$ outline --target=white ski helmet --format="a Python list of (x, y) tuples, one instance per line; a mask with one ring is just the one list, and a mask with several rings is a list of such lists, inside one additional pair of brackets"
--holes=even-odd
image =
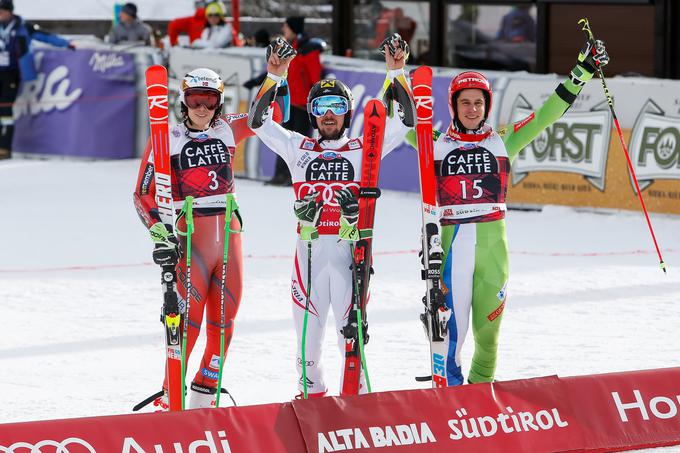
[(185, 101), (185, 92), (194, 89), (202, 91), (215, 91), (219, 93), (220, 97), (220, 103), (218, 108), (224, 104), (224, 84), (220, 76), (213, 70), (206, 68), (197, 68), (184, 76), (181, 83), (179, 93), (179, 100), (182, 105), (186, 106)]

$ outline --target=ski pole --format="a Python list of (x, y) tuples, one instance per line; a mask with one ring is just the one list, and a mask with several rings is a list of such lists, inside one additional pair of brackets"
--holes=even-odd
[[(238, 233), (242, 232), (242, 221), (236, 200), (235, 194), (230, 193), (226, 195), (225, 228), (225, 232), (223, 254), (222, 273), (220, 295), (220, 358), (217, 385), (216, 394), (216, 402), (215, 406), (219, 407), (222, 379), (224, 366), (225, 346), (224, 331), (225, 333), (225, 315), (226, 281), (228, 256), (230, 233)], [(231, 230), (230, 223), (233, 215), (236, 215), (240, 226), (240, 230)]]
[[(666, 266), (663, 260), (662, 256), (642, 195), (637, 178), (622, 132), (619, 122), (614, 109), (612, 97), (606, 84), (602, 68), (598, 65), (596, 69), (599, 76), (607, 101), (610, 110), (616, 127), (619, 139), (627, 161), (628, 168), (632, 176), (635, 188), (655, 247), (659, 260), (659, 267), (666, 273)], [(578, 24), (582, 26), (582, 30), (587, 34), (588, 39), (594, 42), (594, 36), (592, 32), (587, 18), (578, 20)]]
[(307, 241), (307, 288), (305, 304), (305, 311), (303, 323), (301, 346), (302, 375), (303, 385), (303, 398), (308, 400), (308, 392), (306, 367), (306, 333), (308, 321), (309, 309), (311, 293), (311, 268), (312, 244), (311, 239)]
[(305, 312), (304, 316), (301, 343), (301, 351), (303, 391), (303, 398), (308, 400), (307, 370), (306, 353), (306, 335), (309, 313), (309, 309), (311, 297), (312, 249), (312, 241), (318, 237), (318, 232), (315, 227), (307, 228), (306, 226), (304, 232), (301, 226), (300, 235), (301, 239), (307, 242), (307, 279), (305, 305)]
[[(194, 231), (193, 214), (193, 196), (187, 196), (177, 219), (175, 227), (178, 234), (186, 237), (186, 281), (185, 285), (186, 289), (185, 308), (183, 319), (182, 345), (181, 352), (181, 376), (182, 398), (182, 410), (185, 410), (185, 391), (186, 385), (185, 381), (186, 367), (186, 349), (189, 318), (191, 291), (191, 238)], [(187, 229), (184, 233), (178, 226), (179, 220), (184, 216)]]

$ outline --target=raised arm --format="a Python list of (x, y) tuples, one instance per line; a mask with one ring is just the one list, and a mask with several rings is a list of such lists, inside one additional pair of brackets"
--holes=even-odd
[(274, 109), (272, 105), (275, 101), (278, 89), (283, 82), (291, 60), (295, 55), (295, 50), (283, 39), (279, 38), (267, 47), (267, 74), (251, 105), (248, 115), (248, 127), (270, 148), (288, 162), (294, 158), (294, 151), (291, 145), (291, 140), (296, 133), (285, 129), (274, 121), (273, 115)]
[(552, 95), (532, 114), (520, 121), (508, 126), (503, 138), (510, 160), (514, 160), (518, 153), (547, 127), (551, 125), (565, 113), (573, 103), (584, 86), (593, 76), (597, 67), (605, 66), (609, 60), (603, 41), (587, 41), (579, 54), (577, 64), (572, 70), (568, 78), (557, 87)]
[(415, 126), (415, 107), (410, 86), (404, 70), (405, 63), (409, 55), (409, 45), (396, 33), (385, 39), (381, 47), (381, 52), (385, 57), (387, 68), (386, 78), (381, 95), (388, 109), (389, 115), (387, 120), (383, 148), (383, 157), (400, 144), (404, 139), (405, 134)]

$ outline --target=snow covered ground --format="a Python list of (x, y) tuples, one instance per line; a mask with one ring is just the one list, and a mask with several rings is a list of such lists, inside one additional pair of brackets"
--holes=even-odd
[[(160, 304), (159, 271), (150, 261), (151, 243), (132, 206), (131, 197), (139, 161), (91, 162), (14, 160), (0, 162), (0, 303), (3, 327), (0, 333), (0, 423), (45, 419), (129, 413), (134, 404), (160, 388), (164, 362), (162, 330), (158, 318)], [(659, 269), (643, 216), (634, 213), (596, 214), (549, 206), (541, 212), (508, 212), (508, 232), (511, 254), (511, 280), (501, 339), (497, 379), (504, 380), (555, 374), (563, 376), (678, 366), (680, 279), (680, 218), (653, 214), (652, 219), (669, 271), (665, 276)], [(289, 188), (268, 187), (254, 181), (238, 180), (237, 190), (244, 217), (245, 288), (223, 381), (240, 405), (287, 401), (296, 393), (294, 360), (295, 338), (291, 317), (289, 282), (294, 240), (293, 194)], [(388, 390), (427, 387), (414, 381), (414, 376), (428, 373), (427, 346), (418, 318), (424, 286), (419, 279), (419, 201), (415, 195), (387, 191), (377, 204), (375, 269), (369, 313), (371, 339), (366, 355), (374, 390)], [(323, 358), (331, 393), (337, 393), (339, 370), (333, 328), (328, 330)], [(195, 372), (199, 353), (190, 361), (189, 376)], [(465, 347), (465, 371), (472, 351)]]

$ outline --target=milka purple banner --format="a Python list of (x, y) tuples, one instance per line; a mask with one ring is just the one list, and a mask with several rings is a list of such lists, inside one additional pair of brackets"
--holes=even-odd
[[(326, 67), (329, 77), (334, 77), (346, 83), (351, 89), (355, 98), (355, 108), (349, 133), (350, 137), (360, 137), (363, 132), (363, 107), (370, 99), (378, 96), (382, 88), (385, 78), (385, 73), (359, 71)], [(416, 150), (404, 142), (390, 153), (382, 162), (379, 183), (380, 188), (414, 192), (419, 192), (419, 182)], [(434, 127), (439, 130), (445, 131), (450, 121), (447, 97), (448, 88), (451, 77), (434, 77), (433, 82), (434, 110)], [(274, 158), (273, 154), (265, 145), (261, 145), (260, 159), (262, 175), (267, 176), (273, 174)]]
[(39, 74), (37, 80), (22, 84), (21, 93), (14, 106), (15, 130), (13, 149), (19, 152), (41, 154), (104, 158), (129, 158), (135, 155), (135, 69), (133, 55), (119, 52), (84, 50), (39, 50), (35, 57)]

